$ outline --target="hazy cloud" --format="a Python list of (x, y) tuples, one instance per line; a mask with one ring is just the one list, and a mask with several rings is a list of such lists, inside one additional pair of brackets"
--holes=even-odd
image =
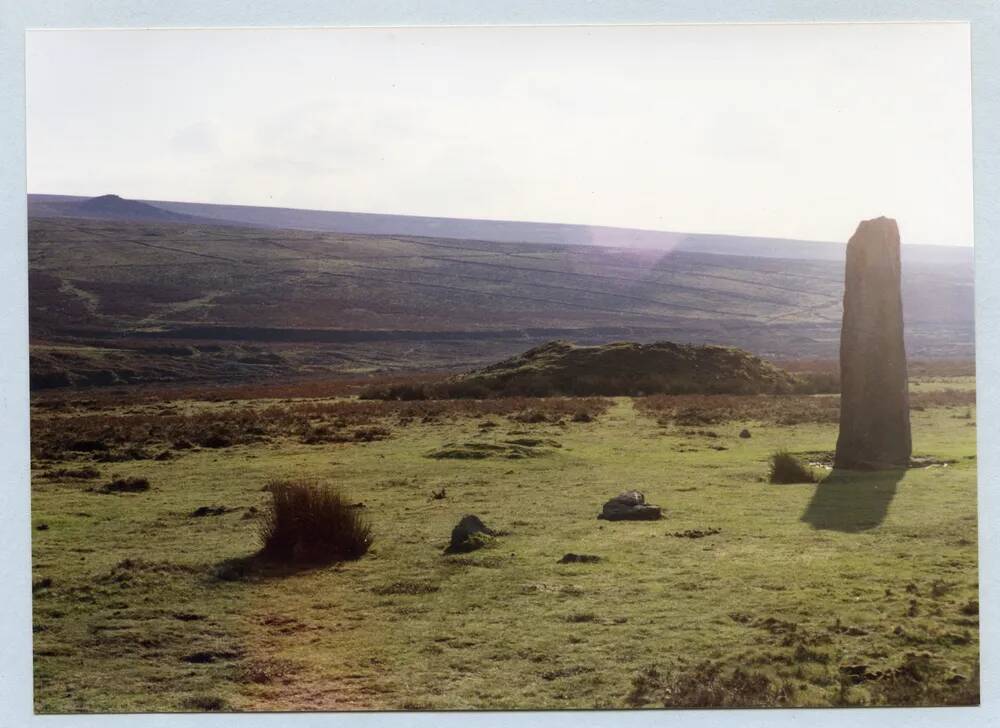
[(968, 244), (972, 241), (971, 94), (967, 27), (959, 24), (813, 24), (562, 28), (269, 29), (157, 31), (49, 31), (28, 33), (28, 174), (30, 191), (86, 195), (113, 192), (131, 197), (411, 214), (498, 218), (835, 240), (847, 239), (859, 219), (884, 214), (898, 217), (906, 242)]
[(208, 121), (199, 121), (179, 129), (170, 139), (169, 144), (173, 152), (192, 155), (218, 155), (221, 151), (219, 140), (220, 136), (219, 132), (215, 125)]

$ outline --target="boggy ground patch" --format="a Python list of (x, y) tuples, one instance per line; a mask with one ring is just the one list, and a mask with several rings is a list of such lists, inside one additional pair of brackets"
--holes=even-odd
[(503, 441), (504, 444), (532, 448), (543, 446), (558, 448), (562, 447), (558, 441), (552, 439), (548, 439), (528, 437), (519, 437)]
[(463, 443), (447, 443), (440, 448), (427, 453), (427, 457), (435, 459), (480, 459), (497, 458), (516, 459), (538, 457), (549, 453), (550, 441), (531, 438), (520, 438), (522, 439), (498, 443), (467, 442)]
[(880, 669), (874, 669), (863, 663), (840, 665), (838, 679), (841, 685), (839, 701), (843, 705), (879, 705), (896, 706), (901, 705), (940, 706), (978, 705), (980, 701), (980, 678), (978, 661), (967, 674), (951, 670), (945, 662), (929, 652), (906, 652), (896, 664)]
[(689, 529), (682, 531), (673, 532), (667, 535), (679, 538), (697, 539), (719, 534), (721, 533), (721, 529), (708, 527), (709, 528), (697, 529)]
[(180, 706), (183, 710), (201, 712), (212, 712), (225, 711), (229, 706), (228, 701), (221, 696), (205, 694), (190, 696), (181, 701)]
[(301, 664), (292, 660), (279, 658), (261, 657), (252, 657), (241, 662), (237, 669), (237, 682), (264, 685), (280, 682), (288, 684), (302, 668)]
[(136, 493), (148, 491), (151, 487), (148, 479), (140, 477), (125, 477), (123, 478), (115, 478), (99, 488), (96, 492), (107, 494), (116, 493)]
[(199, 572), (198, 567), (163, 561), (149, 561), (139, 558), (127, 558), (120, 561), (109, 570), (95, 579), (99, 583), (113, 583), (125, 587), (130, 585), (153, 581), (161, 581), (167, 577), (195, 574)]
[(243, 655), (239, 650), (200, 650), (188, 654), (182, 657), (182, 661), (195, 664), (204, 664), (225, 661), (230, 661), (238, 659)]
[(722, 664), (718, 662), (705, 661), (689, 667), (682, 666), (667, 670), (649, 666), (634, 677), (632, 689), (626, 699), (628, 705), (638, 707), (651, 703), (674, 708), (773, 707), (788, 705), (795, 696), (796, 688), (790, 681), (773, 678), (766, 673)]
[(87, 480), (99, 478), (102, 475), (100, 471), (92, 466), (86, 466), (78, 468), (64, 468), (48, 469), (41, 471), (40, 476), (49, 479), (66, 479)]
[(385, 423), (392, 418), (400, 425), (501, 415), (541, 422), (554, 422), (583, 413), (592, 418), (609, 408), (611, 401), (603, 398), (545, 398), (515, 397), (483, 400), (388, 401), (344, 399), (287, 401), (259, 406), (246, 402), (214, 407), (201, 403), (187, 412), (140, 410), (122, 410), (116, 406), (67, 414), (50, 414), (37, 408), (32, 413), (32, 455), (38, 460), (77, 459), (83, 458), (112, 461), (156, 459), (152, 446), (186, 451), (197, 447), (220, 450), (239, 445), (250, 445), (290, 437), (307, 444), (334, 442), (369, 442), (388, 438), (392, 433)]
[(201, 518), (211, 516), (220, 516), (240, 509), (218, 505), (220, 506), (201, 506), (190, 512), (189, 517), (194, 518)]

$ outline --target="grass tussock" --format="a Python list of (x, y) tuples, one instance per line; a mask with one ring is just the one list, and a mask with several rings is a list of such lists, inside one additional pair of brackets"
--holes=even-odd
[(262, 519), (260, 529), (263, 557), (286, 562), (327, 562), (358, 559), (367, 552), (373, 540), (371, 528), (363, 514), (336, 490), (331, 487), (305, 481), (273, 481), (267, 487), (272, 496), (271, 506)]
[(769, 478), (769, 483), (780, 484), (815, 483), (817, 479), (813, 471), (806, 465), (786, 451), (779, 451), (771, 455)]

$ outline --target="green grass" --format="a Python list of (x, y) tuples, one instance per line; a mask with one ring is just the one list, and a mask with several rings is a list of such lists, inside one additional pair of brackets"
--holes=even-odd
[(974, 391), (976, 388), (976, 381), (974, 376), (952, 376), (948, 377), (936, 376), (919, 376), (915, 377), (911, 377), (909, 383), (911, 392), (919, 392), (949, 390), (962, 391)]
[[(627, 398), (590, 423), (526, 424), (495, 416), (498, 426), (483, 432), (476, 417), (391, 425), (392, 437), (379, 441), (306, 445), (293, 438), (228, 448), (185, 450), (172, 460), (99, 463), (102, 479), (35, 478), (33, 488), (33, 533), (36, 709), (42, 712), (230, 709), (273, 710), (657, 707), (686, 701), (670, 692), (700, 674), (716, 675), (710, 695), (781, 695), (782, 704), (808, 706), (967, 701), (978, 660), (977, 559), (975, 429), (962, 408), (930, 408), (912, 413), (915, 452), (955, 463), (896, 474), (840, 474), (823, 484), (777, 485), (766, 483), (770, 453), (783, 448), (807, 460), (835, 447), (835, 424), (777, 425), (743, 421), (712, 424), (713, 438), (639, 414)], [(359, 561), (306, 569), (256, 566), (257, 522), (246, 509), (266, 507), (265, 484), (274, 479), (316, 480), (340, 486), (363, 504), (376, 541)], [(596, 519), (604, 500), (626, 489), (638, 489), (665, 512), (661, 521), (609, 523)], [(504, 443), (528, 437), (560, 444), (539, 446), (537, 457), (428, 458), (449, 443)], [(486, 550), (443, 556), (452, 527), (468, 512), (502, 533)], [(114, 476), (149, 478), (150, 491), (108, 495), (89, 490)], [(904, 667), (921, 659), (921, 689), (900, 689)], [(598, 563), (557, 564), (568, 551), (601, 556)], [(190, 517), (201, 505), (231, 508), (220, 515)], [(80, 468), (78, 459), (48, 465)]]

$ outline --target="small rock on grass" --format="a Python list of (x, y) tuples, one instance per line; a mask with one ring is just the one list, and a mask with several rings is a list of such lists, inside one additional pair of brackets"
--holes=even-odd
[(657, 506), (646, 504), (644, 496), (640, 491), (632, 490), (622, 493), (606, 502), (603, 507), (602, 513), (598, 515), (598, 519), (615, 521), (622, 520), (657, 520), (662, 516), (661, 508)]
[(478, 516), (466, 514), (452, 530), (450, 545), (445, 550), (445, 554), (458, 553), (466, 553), (483, 547), (491, 543), (497, 532), (487, 527)]

